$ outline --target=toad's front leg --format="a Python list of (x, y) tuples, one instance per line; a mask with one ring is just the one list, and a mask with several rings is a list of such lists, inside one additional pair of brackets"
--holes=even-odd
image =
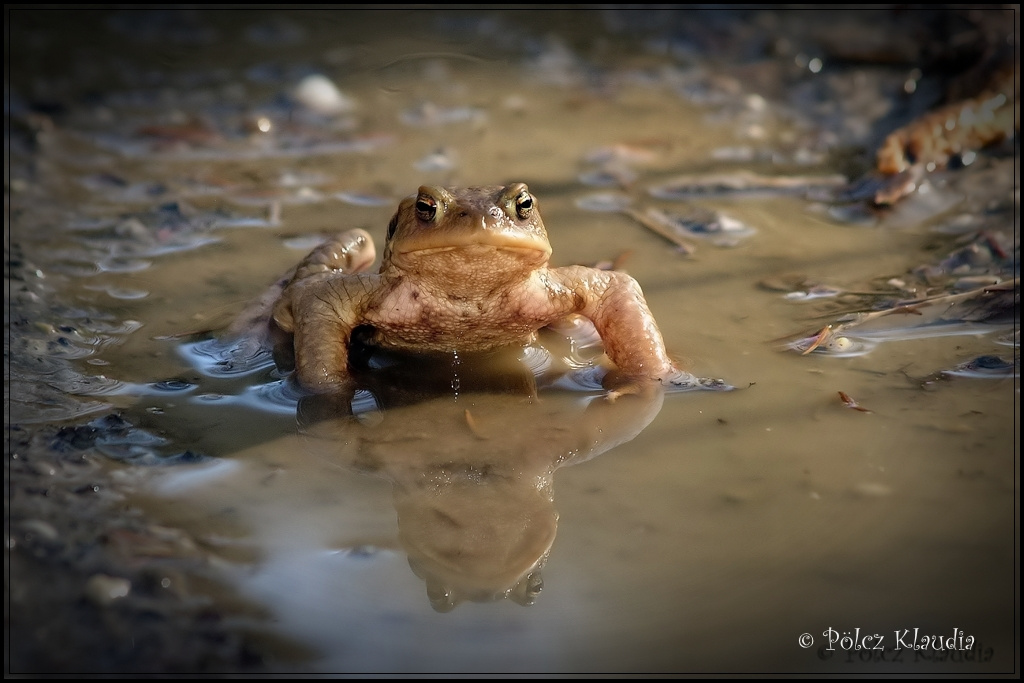
[(275, 312), (282, 308), (279, 302), (290, 299), (292, 293), (316, 280), (359, 273), (370, 267), (375, 259), (376, 253), (371, 236), (365, 230), (353, 229), (337, 235), (315, 248), (295, 267), (284, 274), (257, 299), (250, 303), (225, 331), (224, 336), (234, 340), (240, 340), (256, 349), (253, 353), (269, 348), (273, 349), (275, 361), (281, 370), (291, 370), (295, 366), (290, 329), (283, 330), (275, 321)]
[(287, 287), (305, 280), (326, 275), (341, 274), (351, 275), (366, 270), (375, 261), (376, 253), (372, 238), (366, 231), (359, 229), (351, 229), (338, 235), (315, 248), (298, 264), (288, 281)]
[(559, 284), (573, 293), (575, 311), (592, 321), (602, 340), (605, 352), (623, 378), (629, 380), (651, 380), (668, 381), (681, 374), (668, 355), (662, 335), (639, 285), (634, 278), (622, 272), (600, 270), (579, 266), (556, 268), (553, 272)]
[(363, 304), (372, 290), (378, 276), (364, 274), (348, 276), (342, 275), (311, 279), (288, 288), (274, 309), (274, 322), (283, 331), (292, 335), (295, 376), (301, 387), (316, 393), (331, 393), (350, 389), (351, 380), (348, 363), (352, 330), (359, 324)]

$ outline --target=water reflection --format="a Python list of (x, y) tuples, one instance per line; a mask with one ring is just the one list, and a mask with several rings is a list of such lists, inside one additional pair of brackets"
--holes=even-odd
[[(509, 352), (497, 354), (392, 360), (385, 371), (363, 373), (360, 391), (346, 396), (311, 396), (299, 401), (298, 414), (304, 447), (317, 457), (391, 482), (399, 538), (413, 572), (424, 581), (432, 608), (447, 613), (463, 601), (486, 602), (508, 599), (522, 605), (532, 605), (543, 587), (542, 570), (554, 543), (558, 521), (553, 481), (557, 469), (588, 460), (632, 439), (651, 422), (661, 409), (665, 390), (653, 383), (611, 400), (606, 394), (557, 391), (538, 393), (535, 375)], [(405, 362), (416, 362), (417, 373), (405, 374)]]

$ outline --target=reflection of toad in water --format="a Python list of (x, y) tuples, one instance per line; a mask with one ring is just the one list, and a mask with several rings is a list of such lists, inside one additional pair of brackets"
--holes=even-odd
[[(420, 390), (418, 398), (409, 393), (407, 374), (400, 391), (377, 372), (369, 392), (358, 392), (352, 404), (369, 403), (388, 408), (339, 417), (339, 397), (313, 396), (300, 403), (299, 418), (316, 454), (392, 481), (400, 537), (414, 572), (425, 581), (430, 602), (436, 611), (447, 612), (463, 601), (487, 602), (507, 598), (524, 605), (532, 604), (542, 586), (541, 571), (554, 541), (558, 517), (553, 498), (553, 473), (560, 467), (585, 461), (635, 437), (654, 419), (661, 407), (665, 390), (653, 382), (639, 392), (609, 400), (606, 396), (564, 391), (532, 392), (533, 376), (524, 367), (522, 376), (482, 371), (477, 358), (439, 359), (434, 393)], [(416, 364), (423, 376), (422, 358)]]

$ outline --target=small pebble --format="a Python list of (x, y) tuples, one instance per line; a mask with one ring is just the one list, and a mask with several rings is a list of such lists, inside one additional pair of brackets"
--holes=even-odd
[(322, 75), (315, 74), (303, 78), (295, 88), (294, 96), (297, 101), (314, 112), (325, 115), (336, 115), (351, 111), (354, 107), (353, 102), (341, 92), (331, 80)]
[(45, 521), (37, 519), (32, 519), (21, 523), (20, 525), (24, 531), (30, 534), (38, 536), (49, 541), (55, 541), (58, 537), (58, 533), (55, 527), (49, 523)]
[(98, 606), (107, 606), (115, 600), (128, 596), (132, 584), (127, 579), (101, 574), (95, 574), (86, 582), (85, 593), (87, 598)]

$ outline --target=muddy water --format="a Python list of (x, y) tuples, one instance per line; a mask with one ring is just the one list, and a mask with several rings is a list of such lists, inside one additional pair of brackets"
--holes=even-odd
[[(207, 571), (230, 595), (258, 607), (262, 617), (238, 617), (238, 629), (268, 635), (267, 667), (314, 672), (360, 671), (998, 673), (1014, 667), (1018, 378), (942, 375), (978, 355), (1015, 356), (1013, 322), (950, 328), (960, 335), (908, 334), (903, 320), (866, 354), (843, 356), (793, 351), (778, 340), (818, 331), (854, 303), (801, 299), (761, 284), (791, 273), (851, 291), (874, 290), (957, 248), (936, 230), (974, 212), (966, 172), (987, 173), (993, 215), (1017, 251), (1015, 159), (993, 156), (936, 183), (945, 203), (918, 197), (861, 225), (841, 221), (809, 186), (848, 171), (827, 148), (866, 149), (905, 65), (817, 73), (805, 68), (799, 44), (773, 63), (724, 67), (777, 21), (695, 14), (722, 30), (719, 59), (658, 39), (647, 15), (551, 14), (551, 25), (522, 13), (482, 15), (235, 14), (154, 19), (118, 13), (96, 27), (126, 46), (120, 58), (98, 44), (83, 47), (98, 67), (118, 65), (122, 80), (111, 84), (82, 64), (65, 66), (94, 89), (33, 129), (32, 173), (12, 169), (10, 233), (44, 276), (47, 301), (108, 321), (101, 342), (84, 340), (71, 364), (78, 410), (117, 414), (133, 426), (132, 437), (106, 448), (107, 465), (135, 511), (193, 536), (210, 558)], [(640, 282), (672, 353), (698, 376), (722, 378), (737, 389), (645, 395), (608, 403), (596, 391), (542, 391), (537, 398), (452, 391), (425, 403), (368, 410), (353, 418), (309, 411), (270, 364), (234, 375), (194, 351), (201, 332), (218, 329), (327, 233), (360, 226), (381, 240), (396, 202), (422, 184), (488, 184), (527, 181), (550, 230), (555, 266), (615, 260)], [(692, 235), (685, 253), (619, 208), (718, 211), (754, 229), (726, 247)], [(727, 192), (660, 200), (650, 191), (684, 174), (751, 171), (809, 179), (799, 191)], [(793, 93), (827, 79), (861, 78), (868, 105), (842, 107), (844, 121), (795, 107)], [(340, 113), (317, 113), (293, 99), (296, 83), (312, 70), (329, 76), (353, 107)], [(41, 102), (68, 85), (53, 77), (21, 84), (20, 97)], [(943, 651), (903, 649), (917, 635), (962, 636)], [(880, 650), (854, 650), (827, 637), (857, 631)], [(14, 422), (45, 414), (31, 400), (13, 404)], [(588, 175), (598, 169), (613, 177), (607, 187)], [(37, 26), (27, 51), (50, 35)], [(85, 420), (70, 406), (57, 418)]]

